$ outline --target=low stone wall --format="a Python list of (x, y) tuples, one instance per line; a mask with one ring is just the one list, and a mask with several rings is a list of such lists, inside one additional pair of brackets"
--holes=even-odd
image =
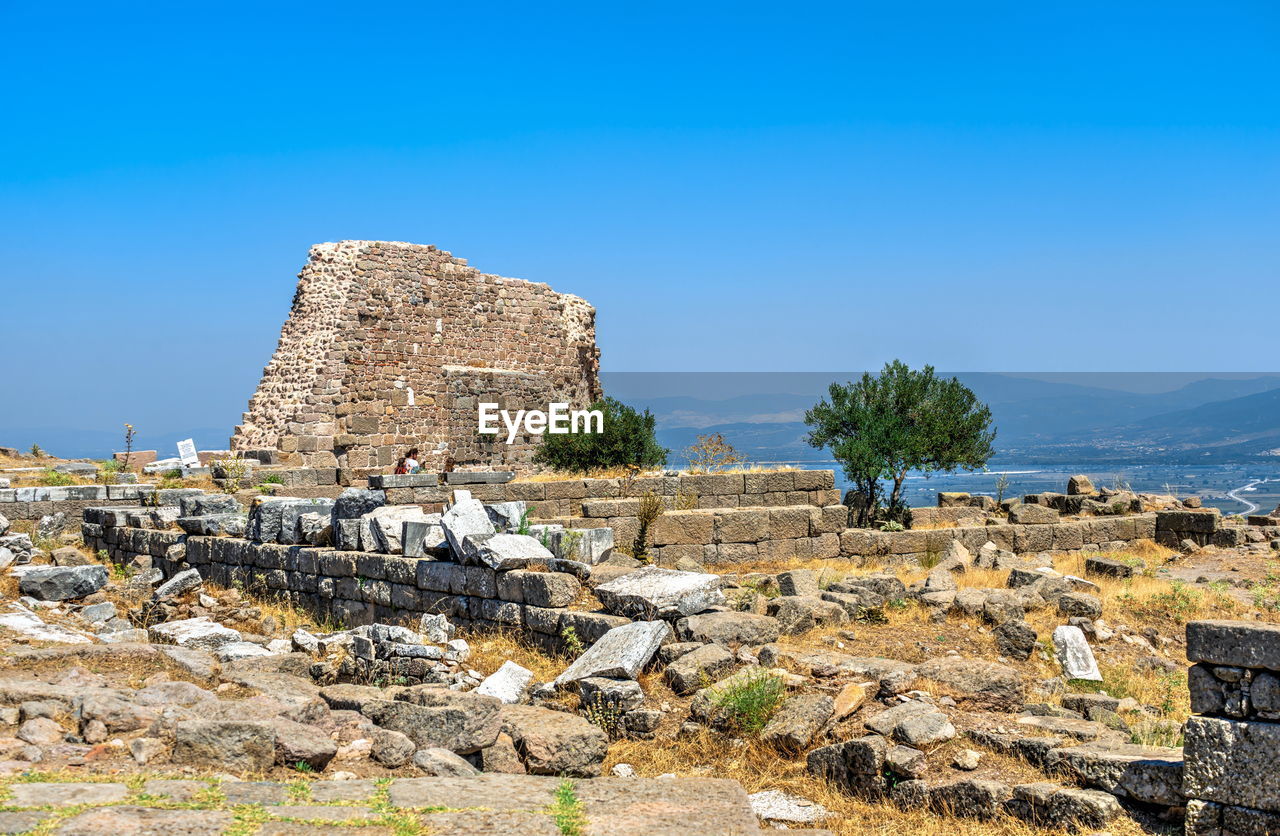
[(202, 577), (218, 586), (237, 588), (302, 609), (319, 619), (329, 619), (346, 627), (376, 623), (416, 625), (423, 614), (443, 614), (460, 627), (523, 629), (530, 639), (550, 649), (558, 648), (565, 627), (572, 627), (577, 637), (588, 644), (612, 627), (629, 622), (623, 617), (567, 609), (581, 594), (580, 579), (568, 573), (524, 570), (497, 572), (484, 566), (466, 566), (447, 561), (311, 547), (256, 543), (241, 538), (186, 535), (181, 531), (145, 526), (166, 523), (169, 516), (150, 508), (92, 508), (85, 510), (81, 533), (88, 548), (105, 551), (113, 562), (138, 568), (159, 568), (167, 578), (188, 568), (196, 568)]
[[(454, 487), (465, 487), (482, 502), (526, 501), (532, 507), (531, 516), (541, 519), (588, 517), (599, 518), (634, 516), (632, 504), (650, 492), (665, 501), (669, 507), (679, 507), (685, 501), (700, 509), (805, 505), (825, 506), (840, 502), (840, 492), (834, 489), (834, 471), (797, 471), (733, 473), (605, 479), (589, 478), (480, 484), (436, 484), (434, 473), (407, 477), (372, 477), (370, 486), (386, 490), (388, 504), (443, 504)], [(625, 500), (617, 507), (608, 504), (611, 500)]]
[(79, 519), (85, 510), (92, 507), (127, 507), (142, 504), (176, 504), (178, 495), (200, 491), (193, 489), (157, 490), (154, 485), (140, 484), (122, 485), (80, 485), (56, 487), (27, 487), (0, 489), (0, 514), (11, 520), (39, 521), (42, 517), (62, 512), (71, 520)]
[(1157, 512), (1157, 526), (1155, 538), (1159, 544), (1172, 548), (1179, 548), (1188, 542), (1197, 546), (1215, 546), (1223, 548), (1231, 548), (1254, 543), (1261, 543), (1280, 538), (1280, 519), (1260, 518), (1271, 523), (1266, 525), (1248, 524), (1239, 518), (1223, 518), (1215, 508), (1202, 510), (1170, 511)]
[(1185, 832), (1190, 836), (1237, 836), (1280, 833), (1280, 625), (1225, 621), (1204, 621), (1187, 624), (1187, 658), (1195, 664), (1189, 672), (1192, 716), (1185, 727), (1184, 792), (1188, 800)]

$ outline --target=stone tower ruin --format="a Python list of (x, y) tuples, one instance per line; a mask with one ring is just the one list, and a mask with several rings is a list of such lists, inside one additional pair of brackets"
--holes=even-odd
[(545, 409), (550, 402), (566, 402), (578, 409), (601, 397), (593, 307), (579, 297), (555, 292), (548, 285), (482, 273), (437, 247), (396, 242), (346, 241), (314, 245), (302, 272), (276, 350), (230, 443), (233, 452), (275, 451), (284, 463), (338, 469), (341, 482), (389, 470), (405, 448), (418, 446), (425, 469), (528, 469), (540, 436), (520, 436), (513, 442), (477, 432), (478, 403), (488, 400), (506, 409)]

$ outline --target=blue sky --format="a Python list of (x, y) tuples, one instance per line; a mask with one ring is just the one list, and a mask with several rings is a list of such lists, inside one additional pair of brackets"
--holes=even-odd
[(547, 282), (593, 301), (606, 370), (804, 370), (873, 368), (894, 357), (956, 370), (1275, 370), (1280, 168), (1280, 12), (1273, 3), (423, 4), (45, 4), (0, 1), (6, 128), (0, 132), (0, 279), (3, 289), (0, 427), (112, 427), (124, 421), (164, 429), (234, 424), (270, 355), (310, 243), (351, 237), (437, 243), (486, 271)]

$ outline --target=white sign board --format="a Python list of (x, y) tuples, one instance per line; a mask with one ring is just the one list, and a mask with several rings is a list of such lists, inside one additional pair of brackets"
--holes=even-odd
[(184, 467), (200, 467), (200, 462), (193, 439), (187, 439), (178, 442), (177, 446), (180, 460)]

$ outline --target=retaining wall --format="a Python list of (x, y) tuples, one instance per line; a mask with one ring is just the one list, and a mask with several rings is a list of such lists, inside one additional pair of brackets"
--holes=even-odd
[(116, 564), (160, 568), (166, 577), (193, 567), (207, 580), (222, 587), (235, 587), (297, 607), (320, 619), (329, 619), (346, 627), (376, 623), (416, 624), (423, 613), (444, 614), (461, 627), (524, 629), (531, 639), (550, 649), (558, 647), (563, 628), (571, 625), (580, 639), (590, 643), (612, 627), (629, 622), (626, 618), (569, 609), (582, 590), (579, 578), (563, 572), (520, 570), (497, 572), (482, 566), (465, 566), (448, 561), (311, 547), (256, 543), (239, 538), (186, 535), (182, 531), (144, 527), (165, 516), (149, 508), (92, 508), (85, 510), (82, 534), (88, 547), (105, 551)]

